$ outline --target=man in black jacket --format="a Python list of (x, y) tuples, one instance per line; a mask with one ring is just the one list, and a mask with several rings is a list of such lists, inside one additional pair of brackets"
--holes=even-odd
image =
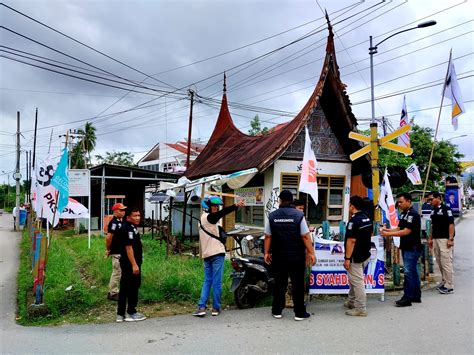
[(307, 224), (302, 211), (296, 210), (293, 204), (293, 196), (291, 192), (287, 190), (283, 190), (279, 195), (280, 203), (279, 209), (270, 213), (265, 229), (264, 254), (264, 259), (267, 264), (272, 264), (275, 281), (273, 294), (272, 313), (273, 317), (278, 319), (282, 318), (282, 312), (285, 307), (285, 298), (289, 275), (292, 285), (293, 300), (294, 306), (295, 320), (300, 321), (309, 318), (310, 314), (306, 312), (306, 307), (304, 303), (304, 281), (306, 264), (311, 265), (315, 264), (316, 260)]

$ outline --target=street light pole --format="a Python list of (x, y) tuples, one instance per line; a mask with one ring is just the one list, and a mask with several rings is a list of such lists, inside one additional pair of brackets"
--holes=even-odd
[(371, 161), (372, 183), (372, 192), (374, 211), (374, 221), (380, 223), (381, 221), (381, 216), (380, 209), (376, 208), (378, 204), (380, 192), (379, 182), (379, 169), (378, 164), (379, 152), (378, 125), (375, 119), (375, 107), (374, 84), (374, 74), (373, 55), (377, 53), (378, 46), (390, 38), (402, 33), (416, 29), (432, 26), (436, 24), (436, 21), (429, 21), (418, 24), (416, 27), (409, 28), (392, 34), (375, 45), (373, 45), (373, 38), (371, 35), (369, 38), (370, 71), (371, 81), (371, 108), (372, 114), (370, 126)]

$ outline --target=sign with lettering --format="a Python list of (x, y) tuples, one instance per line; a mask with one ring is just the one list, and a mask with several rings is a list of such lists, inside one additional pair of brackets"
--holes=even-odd
[(263, 206), (264, 202), (263, 191), (264, 191), (263, 187), (253, 187), (249, 188), (243, 188), (235, 189), (233, 193), (239, 197), (235, 198), (238, 200), (243, 199), (245, 202), (246, 206)]
[(90, 184), (90, 171), (87, 169), (69, 169), (69, 196), (74, 197), (89, 196)]
[[(344, 242), (339, 242), (316, 238), (314, 244), (317, 261), (312, 269), (310, 277), (310, 294), (347, 294), (349, 291), (349, 277), (347, 271), (343, 268), (344, 260)], [(366, 293), (384, 293), (384, 239), (378, 235), (371, 238), (371, 254), (368, 262), (364, 269), (364, 276)]]

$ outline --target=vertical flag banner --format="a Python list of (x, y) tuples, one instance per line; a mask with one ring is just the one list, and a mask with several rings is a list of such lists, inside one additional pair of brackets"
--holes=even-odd
[(55, 187), (58, 190), (59, 194), (57, 203), (57, 207), (60, 212), (67, 206), (68, 202), (69, 195), (68, 164), (68, 152), (67, 148), (65, 148), (62, 155), (56, 170), (51, 181), (51, 185)]
[(407, 176), (413, 185), (421, 185), (422, 183), (421, 176), (419, 171), (415, 163), (413, 163), (407, 168), (406, 169)]
[(458, 122), (457, 117), (466, 112), (464, 106), (461, 93), (457, 79), (455, 68), (452, 59), (451, 54), (450, 56), (447, 78), (446, 79), (444, 95), (447, 98), (451, 100), (452, 106), (452, 125), (456, 131), (458, 127)]
[(37, 182), (35, 169), (32, 169), (31, 176), (30, 193), (32, 206), (31, 206), (33, 210), (37, 213), (38, 213), (37, 204), (37, 198), (38, 182)]
[[(401, 114), (400, 123), (400, 127), (402, 127), (408, 124), (408, 119), (405, 95), (403, 99), (403, 104)], [(398, 145), (400, 146), (409, 148), (410, 146), (410, 137), (408, 132), (398, 137)]]
[[(37, 197), (36, 209), (38, 217), (45, 218), (54, 226), (59, 222), (59, 214), (55, 214), (56, 206), (56, 198), (57, 190), (51, 183), (55, 169), (55, 164), (49, 155), (44, 160), (40, 161), (36, 169)], [(52, 220), (54, 215), (54, 221)]]
[[(384, 175), (383, 184), (380, 190), (379, 205), (383, 210), (388, 218), (390, 223), (390, 228), (396, 228), (399, 222), (391, 187), (388, 176), (387, 169)], [(398, 247), (400, 242), (399, 237), (393, 237), (394, 244)]]
[(311, 142), (309, 134), (307, 127), (305, 127), (305, 146), (303, 159), (302, 170), (300, 181), (299, 190), (300, 192), (304, 192), (310, 194), (316, 206), (318, 203), (318, 197), (317, 174), (316, 169), (317, 163), (316, 158), (311, 146)]

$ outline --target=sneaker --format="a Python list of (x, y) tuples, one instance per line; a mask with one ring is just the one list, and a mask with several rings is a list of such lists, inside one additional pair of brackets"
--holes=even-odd
[(107, 295), (107, 299), (110, 300), (114, 301), (118, 301), (119, 297), (119, 294), (114, 294), (108, 293)]
[(124, 320), (127, 322), (143, 321), (144, 320), (147, 318), (146, 316), (140, 313), (137, 312), (133, 314), (129, 314), (127, 313)]
[(302, 321), (310, 317), (311, 315), (307, 312), (305, 312), (305, 314), (301, 316), (295, 316), (294, 319), (296, 321)]
[(272, 312), (272, 316), (276, 319), (281, 319), (283, 317), (282, 314), (273, 314)]
[(354, 305), (351, 301), (347, 300), (344, 303), (344, 307), (345, 307), (349, 309), (354, 309), (355, 307)]
[(421, 298), (416, 298), (418, 299), (412, 299), (411, 302), (414, 303), (422, 303), (422, 302)]
[(403, 298), (395, 302), (395, 306), (398, 307), (403, 307), (412, 306), (412, 302), (408, 299), (407, 298)]
[(212, 313), (211, 311), (212, 316), (218, 316), (220, 314), (220, 310), (212, 309)]
[(122, 315), (117, 315), (116, 318), (116, 322), (119, 323), (124, 322), (124, 316)]
[(206, 313), (206, 309), (204, 308), (198, 308), (192, 315), (196, 317), (205, 317)]
[(436, 290), (440, 290), (439, 289), (444, 287), (444, 283), (441, 282), (437, 284), (436, 289)]
[(367, 314), (367, 310), (363, 309), (358, 309), (354, 308), (346, 311), (345, 314), (349, 316), (353, 316), (366, 317), (368, 313)]
[(444, 286), (438, 289), (438, 291), (442, 294), (450, 294), (454, 293), (454, 289), (452, 288), (449, 289)]

